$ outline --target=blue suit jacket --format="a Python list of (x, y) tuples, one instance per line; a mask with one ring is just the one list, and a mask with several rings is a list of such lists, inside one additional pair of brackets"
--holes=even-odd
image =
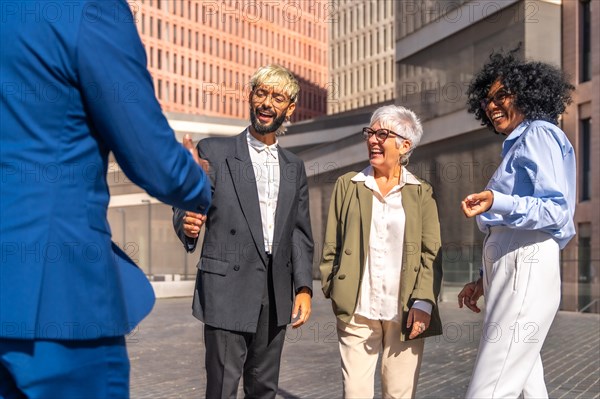
[(177, 143), (155, 97), (151, 78), (146, 68), (146, 56), (126, 1), (99, 0), (72, 2), (3, 2), (0, 6), (0, 70), (1, 190), (0, 337), (28, 339), (89, 339), (127, 334), (151, 309), (154, 302), (153, 291), (145, 276), (122, 251), (113, 244), (106, 214), (109, 198), (106, 176), (108, 155), (111, 150), (122, 169), (131, 180), (162, 201), (181, 208), (205, 213), (210, 205), (210, 183), (187, 150)]

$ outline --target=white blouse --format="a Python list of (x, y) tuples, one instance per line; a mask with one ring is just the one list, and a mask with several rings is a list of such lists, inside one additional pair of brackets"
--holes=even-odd
[[(380, 320), (402, 322), (402, 309), (399, 309), (400, 288), (405, 224), (405, 212), (402, 205), (402, 197), (401, 188), (406, 184), (421, 184), (414, 175), (403, 167), (400, 183), (393, 187), (387, 195), (382, 196), (374, 177), (373, 167), (369, 166), (355, 176), (352, 180), (357, 182), (364, 181), (365, 186), (373, 192), (372, 215), (369, 242), (369, 249), (365, 262), (364, 273), (357, 305), (355, 313), (372, 320)], [(432, 305), (425, 301), (416, 300), (412, 306), (431, 314)]]

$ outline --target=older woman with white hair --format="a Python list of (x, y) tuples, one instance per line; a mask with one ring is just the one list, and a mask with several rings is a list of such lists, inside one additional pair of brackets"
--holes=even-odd
[(334, 312), (337, 317), (338, 340), (342, 363), (344, 398), (365, 398), (374, 396), (374, 376), (379, 354), (382, 353), (382, 395), (386, 398), (414, 398), (422, 357), (425, 337), (441, 334), (441, 323), (437, 308), (437, 298), (442, 280), (440, 230), (436, 203), (433, 197), (432, 187), (406, 169), (410, 155), (420, 142), (422, 135), (422, 126), (415, 114), (404, 107), (389, 105), (377, 109), (372, 116), (370, 126), (361, 130), (367, 146), (370, 165), (360, 172), (351, 172), (338, 178), (332, 195), (327, 223), (322, 261), (320, 266), (323, 291), (326, 297), (331, 298)]

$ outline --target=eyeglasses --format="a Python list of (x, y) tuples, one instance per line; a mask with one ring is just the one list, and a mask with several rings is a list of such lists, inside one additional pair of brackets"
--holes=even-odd
[(369, 140), (371, 136), (375, 135), (376, 139), (381, 143), (385, 142), (389, 135), (400, 137), (404, 139), (404, 137), (390, 130), (386, 129), (382, 129), (374, 130), (369, 127), (365, 127), (362, 129), (362, 133), (364, 140)]
[(262, 103), (270, 96), (272, 104), (278, 108), (285, 106), (290, 100), (283, 94), (275, 92), (270, 92), (264, 89), (256, 89), (253, 93), (253, 98)]
[(485, 111), (490, 103), (493, 102), (496, 106), (500, 106), (505, 102), (506, 98), (512, 94), (512, 93), (509, 92), (505, 90), (499, 90), (498, 92), (491, 97), (485, 97), (487, 98), (481, 100), (480, 102), (481, 108)]

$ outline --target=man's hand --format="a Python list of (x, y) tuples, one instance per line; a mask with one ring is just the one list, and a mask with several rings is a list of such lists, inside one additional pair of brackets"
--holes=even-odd
[(197, 164), (202, 167), (202, 168), (207, 174), (209, 171), (209, 165), (208, 161), (204, 160), (205, 159), (200, 158), (191, 138), (189, 134), (186, 134), (183, 139), (183, 146), (188, 150), (189, 150)]
[(409, 338), (413, 339), (424, 332), (428, 328), (430, 324), (431, 319), (431, 315), (419, 309), (411, 308), (408, 315), (407, 324), (407, 328), (410, 328), (412, 324), (412, 329)]
[(477, 301), (483, 294), (483, 282), (481, 277), (476, 281), (467, 283), (458, 295), (459, 308), (463, 308), (463, 304), (476, 313), (478, 313), (482, 310), (477, 306)]
[(469, 195), (461, 202), (461, 206), (462, 210), (466, 217), (472, 217), (478, 215), (487, 211), (491, 208), (494, 199), (493, 192), (489, 190), (484, 191), (479, 193), (474, 193)]
[(297, 328), (304, 324), (308, 319), (310, 315), (311, 311), (311, 293), (309, 288), (303, 286), (296, 295), (295, 300), (292, 317), (292, 319), (298, 318), (292, 325), (293, 328)]
[(184, 233), (187, 237), (194, 238), (198, 238), (199, 234), (201, 228), (206, 221), (207, 217), (201, 214), (188, 211), (187, 210), (183, 219), (183, 227)]

